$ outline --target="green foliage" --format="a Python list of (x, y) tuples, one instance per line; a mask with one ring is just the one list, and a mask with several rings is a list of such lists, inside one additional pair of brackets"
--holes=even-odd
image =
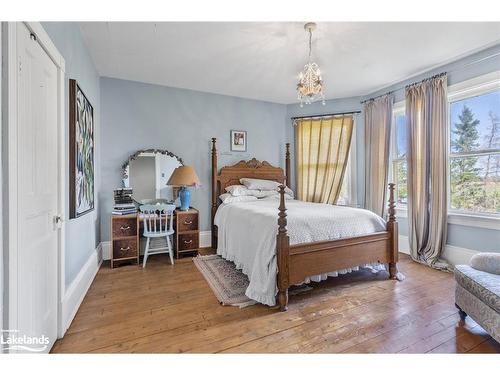
[(407, 161), (397, 161), (395, 164), (395, 178), (397, 189), (397, 204), (407, 204), (408, 193), (407, 176)]

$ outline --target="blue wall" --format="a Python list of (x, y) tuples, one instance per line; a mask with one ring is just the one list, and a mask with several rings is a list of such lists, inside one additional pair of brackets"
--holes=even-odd
[[(110, 214), (113, 204), (113, 189), (121, 187), (121, 166), (131, 154), (141, 149), (156, 148), (166, 149), (181, 157), (186, 165), (193, 165), (200, 179), (202, 186), (192, 191), (192, 205), (200, 210), (200, 230), (210, 230), (210, 175), (211, 171), (210, 144), (211, 137), (218, 137), (219, 165), (223, 166), (251, 157), (266, 160), (275, 165), (284, 166), (284, 150), (285, 130), (283, 123), (286, 116), (286, 105), (276, 104), (194, 91), (109, 78), (101, 78), (101, 97), (102, 117), (101, 138), (102, 142), (101, 165), (102, 186), (99, 196), (100, 205), (102, 241), (109, 240), (110, 224)], [(248, 153), (229, 152), (229, 137), (231, 129), (246, 130), (248, 135)]]
[[(65, 276), (65, 284), (69, 286), (97, 246), (100, 241), (98, 206), (97, 198), (99, 193), (100, 173), (100, 142), (99, 138), (100, 116), (100, 84), (99, 77), (82, 37), (80, 30), (77, 23), (47, 22), (41, 24), (65, 60), (66, 78), (66, 94), (68, 90), (69, 79), (75, 78), (94, 108), (95, 133), (95, 174), (96, 208), (90, 213), (76, 219), (72, 219), (67, 222), (66, 231)], [(69, 201), (68, 182), (66, 182), (66, 211), (69, 215)], [(69, 155), (69, 136), (65, 133), (66, 145), (65, 155)], [(66, 121), (68, 118), (68, 95), (66, 95)]]
[[(325, 106), (317, 103), (300, 108), (298, 104), (291, 104), (287, 106), (286, 132), (287, 142), (293, 143), (294, 139), (293, 129), (290, 118), (294, 116), (312, 115), (353, 111), (363, 109), (359, 101), (383, 94), (389, 91), (394, 91), (395, 103), (404, 100), (404, 86), (444, 71), (448, 72), (448, 83), (451, 85), (482, 75), (495, 71), (500, 70), (500, 55), (487, 59), (483, 59), (500, 52), (500, 44), (490, 48), (406, 80), (363, 97), (335, 99), (327, 101)], [(483, 251), (489, 251), (500, 252), (500, 230), (489, 229), (451, 224), (448, 224), (448, 245)], [(357, 191), (358, 203), (363, 204), (364, 196), (364, 124), (363, 113), (357, 116), (356, 128), (357, 134), (357, 149), (356, 162), (358, 170), (357, 181), (358, 190)], [(400, 235), (408, 235), (408, 222), (406, 218), (399, 218)]]

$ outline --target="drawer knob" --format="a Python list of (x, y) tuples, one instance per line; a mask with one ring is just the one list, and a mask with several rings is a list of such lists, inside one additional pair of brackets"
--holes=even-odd
[(184, 223), (185, 225), (189, 225), (193, 223), (193, 221), (189, 221), (185, 220)]
[(123, 231), (131, 229), (130, 228), (130, 226), (125, 226), (127, 227), (122, 226), (119, 228)]
[(124, 252), (130, 250), (130, 246), (129, 246), (126, 248), (121, 247), (120, 250), (120, 251)]
[(190, 244), (194, 241), (190, 240), (188, 241), (184, 240), (184, 243), (186, 244)]

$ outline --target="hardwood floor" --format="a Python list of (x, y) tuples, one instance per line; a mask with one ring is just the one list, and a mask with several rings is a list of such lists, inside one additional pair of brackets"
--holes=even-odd
[(373, 274), (366, 270), (312, 284), (314, 290), (290, 298), (289, 311), (284, 313), (258, 304), (245, 308), (221, 306), (190, 258), (179, 259), (173, 267), (169, 264), (166, 255), (150, 257), (146, 270), (136, 266), (126, 266), (112, 270), (105, 263), (98, 273), (65, 337), (57, 341), (52, 353), (112, 352), (180, 353), (189, 352), (295, 353), (299, 352), (334, 353), (500, 353), (500, 345), (470, 318), (461, 323), (454, 302), (454, 282), (452, 274), (437, 271), (415, 263), (404, 255), (398, 265), (407, 278), (402, 282), (388, 280), (385, 273)]

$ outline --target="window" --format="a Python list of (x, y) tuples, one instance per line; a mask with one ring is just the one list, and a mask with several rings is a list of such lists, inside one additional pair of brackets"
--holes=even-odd
[(450, 143), (449, 154), (450, 159), (449, 176), (450, 196), (449, 205), (450, 211), (478, 214), (500, 214), (500, 87), (490, 87), (486, 89), (483, 87), (476, 90), (473, 88), (462, 94), (450, 95), (450, 133)]
[(357, 206), (356, 175), (356, 121), (355, 119), (352, 133), (351, 142), (345, 173), (340, 193), (336, 204), (338, 205)]
[[(497, 228), (500, 214), (500, 71), (466, 81), (449, 87), (449, 207), (449, 223)], [(390, 181), (396, 183), (396, 200), (398, 209), (406, 209), (408, 196), (407, 183), (407, 132), (405, 114), (405, 101), (394, 104), (391, 149)]]
[(390, 179), (395, 185), (395, 190), (397, 207), (402, 208), (406, 208), (407, 206), (408, 193), (407, 182), (407, 137), (406, 120), (404, 102), (399, 102), (394, 106), (393, 115), (393, 121), (391, 141), (391, 162)]

